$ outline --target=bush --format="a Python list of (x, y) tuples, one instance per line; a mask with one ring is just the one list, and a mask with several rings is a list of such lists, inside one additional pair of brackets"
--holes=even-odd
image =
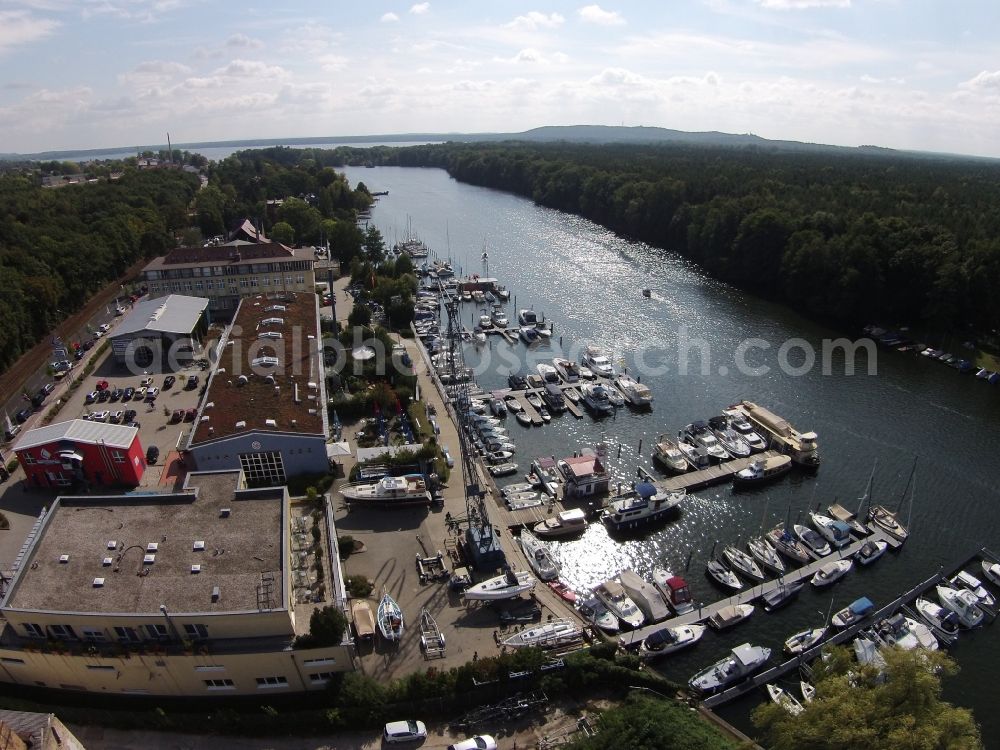
[(354, 538), (348, 535), (338, 538), (338, 552), (339, 556), (342, 560), (347, 558), (353, 553), (355, 542)]
[(308, 495), (308, 487), (314, 487), (318, 493), (323, 493), (327, 491), (334, 481), (334, 475), (331, 473), (323, 474), (306, 474), (291, 478), (286, 483), (290, 495), (295, 496), (299, 496)]
[(297, 638), (295, 644), (295, 648), (317, 648), (340, 645), (348, 627), (347, 618), (341, 610), (333, 606), (327, 606), (314, 610), (310, 618), (310, 631), (308, 635)]
[(364, 576), (360, 575), (351, 575), (346, 577), (345, 582), (345, 587), (349, 595), (353, 598), (363, 599), (368, 597), (374, 589), (374, 584)]

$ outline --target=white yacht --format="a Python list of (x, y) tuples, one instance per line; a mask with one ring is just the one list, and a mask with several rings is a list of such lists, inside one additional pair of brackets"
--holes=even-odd
[(528, 344), (535, 344), (539, 339), (539, 335), (537, 329), (532, 326), (523, 326), (519, 328), (519, 337)]
[(550, 621), (538, 626), (522, 630), (510, 636), (502, 641), (504, 646), (512, 648), (530, 647), (553, 648), (577, 642), (583, 638), (583, 632), (577, 620), (559, 619)]
[(740, 458), (749, 456), (751, 453), (751, 447), (734, 428), (730, 426), (728, 418), (724, 416), (717, 416), (709, 419), (708, 423), (713, 432), (726, 451), (735, 457)]
[(552, 362), (559, 375), (568, 383), (574, 383), (580, 380), (580, 373), (579, 366), (575, 363), (565, 358), (555, 357)]
[(734, 409), (724, 410), (723, 415), (727, 418), (729, 427), (739, 435), (742, 439), (750, 448), (752, 452), (760, 452), (765, 450), (767, 446), (765, 441), (758, 432), (756, 432), (746, 416), (741, 411)]
[(691, 467), (684, 455), (676, 444), (664, 435), (660, 435), (654, 447), (653, 458), (670, 471), (678, 474), (685, 472)]
[(582, 356), (582, 364), (588, 368), (599, 377), (610, 378), (614, 376), (615, 372), (614, 368), (610, 360), (599, 347), (591, 345), (586, 348)]
[(831, 547), (817, 532), (803, 525), (797, 524), (793, 524), (793, 530), (799, 541), (814, 553), (820, 556), (825, 556), (831, 554)]
[(586, 530), (588, 523), (584, 511), (578, 508), (574, 508), (559, 512), (554, 516), (541, 521), (534, 526), (533, 531), (536, 536), (549, 538), (569, 536), (581, 533)]
[(706, 626), (695, 624), (669, 628), (665, 627), (655, 631), (645, 638), (640, 644), (638, 654), (639, 658), (647, 661), (674, 653), (684, 648), (695, 645), (701, 638), (707, 630)]
[(597, 587), (594, 591), (595, 596), (604, 604), (611, 613), (618, 617), (621, 622), (632, 628), (640, 628), (646, 619), (635, 603), (627, 594), (619, 582), (612, 580), (608, 580)]
[(520, 326), (536, 326), (539, 321), (537, 315), (534, 310), (526, 309), (521, 309), (518, 314), (518, 321)]
[(722, 446), (705, 422), (701, 421), (690, 424), (679, 434), (679, 438), (684, 438), (697, 448), (703, 448), (711, 460), (717, 462), (728, 460), (730, 456)]
[(952, 611), (921, 597), (916, 600), (914, 605), (920, 615), (925, 622), (945, 635), (951, 637), (957, 636), (959, 632), (959, 620), (957, 615)]
[(613, 413), (614, 408), (608, 397), (607, 390), (605, 386), (598, 383), (584, 383), (580, 388), (583, 402), (592, 413), (596, 416), (607, 415)]
[(832, 584), (844, 576), (851, 570), (853, 563), (849, 560), (835, 560), (823, 564), (813, 576), (810, 582), (817, 587), (824, 587)]
[(522, 593), (533, 590), (537, 580), (527, 571), (508, 571), (503, 574), (474, 585), (463, 592), (463, 597), (470, 600), (498, 600), (516, 597)]
[(526, 528), (520, 533), (519, 541), (530, 566), (541, 581), (547, 581), (556, 579), (560, 571), (560, 567), (551, 554), (547, 546)]
[(682, 488), (677, 490), (663, 490), (648, 482), (640, 482), (635, 485), (632, 491), (610, 499), (600, 518), (609, 529), (617, 531), (627, 530), (658, 522), (668, 516), (686, 497), (686, 490)]
[(833, 547), (838, 549), (847, 545), (851, 542), (851, 530), (849, 525), (844, 522), (835, 520), (825, 515), (810, 511), (809, 516), (812, 523), (817, 530)]
[(537, 372), (542, 379), (543, 383), (559, 384), (561, 381), (557, 370), (551, 365), (544, 363), (539, 363), (536, 367)]
[(491, 316), (487, 314), (484, 314), (479, 317), (479, 323), (478, 327), (484, 330), (493, 328), (493, 322)]
[(619, 581), (627, 594), (632, 599), (642, 612), (647, 622), (654, 623), (666, 619), (670, 613), (667, 603), (654, 585), (644, 579), (631, 569), (620, 572)]
[(492, 322), (495, 327), (499, 329), (506, 329), (509, 324), (509, 321), (504, 311), (502, 306), (498, 305), (493, 308), (491, 316)]
[(651, 573), (654, 584), (677, 615), (682, 615), (694, 610), (694, 605), (688, 584), (682, 577), (674, 575), (671, 571), (656, 566)]
[(801, 631), (794, 634), (784, 641), (784, 649), (787, 654), (795, 656), (807, 650), (821, 641), (827, 636), (828, 629), (825, 627), (821, 628), (813, 628)]
[(706, 668), (692, 677), (688, 684), (694, 690), (701, 693), (711, 693), (725, 688), (750, 676), (765, 666), (771, 655), (770, 649), (763, 647), (753, 646), (747, 642), (732, 649), (730, 655)]
[(974, 628), (982, 623), (985, 615), (978, 605), (978, 600), (973, 592), (966, 589), (957, 589), (942, 584), (935, 587), (941, 605), (955, 613), (961, 625), (966, 628)]
[(647, 408), (651, 407), (654, 399), (652, 392), (646, 385), (642, 384), (627, 374), (620, 374), (614, 381), (615, 386), (619, 389), (632, 406), (639, 408)]
[(981, 581), (971, 574), (963, 570), (961, 570), (949, 580), (952, 585), (960, 589), (966, 589), (972, 592), (976, 597), (979, 604), (991, 609), (996, 606), (996, 600), (992, 593), (983, 586)]
[(592, 596), (587, 599), (579, 602), (577, 608), (581, 616), (588, 622), (594, 625), (607, 633), (615, 633), (619, 631), (620, 627), (618, 619), (596, 596)]
[(356, 483), (345, 486), (340, 491), (344, 498), (352, 502), (379, 504), (391, 507), (400, 507), (410, 505), (425, 505), (431, 503), (431, 495), (422, 474), (409, 474), (397, 477), (386, 476), (374, 483)]
[(900, 613), (896, 613), (875, 626), (876, 635), (889, 646), (894, 646), (907, 650), (922, 648), (929, 650), (935, 650), (939, 649), (939, 643), (932, 631), (926, 624), (919, 622)]

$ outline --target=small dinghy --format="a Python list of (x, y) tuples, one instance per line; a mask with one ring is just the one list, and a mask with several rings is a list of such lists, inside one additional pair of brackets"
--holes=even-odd
[(800, 690), (803, 697), (803, 701), (806, 703), (812, 703), (816, 694), (816, 688), (809, 682), (802, 680), (800, 683)]
[(785, 711), (794, 716), (801, 714), (804, 710), (804, 706), (790, 693), (779, 686), (772, 684), (768, 684), (767, 689), (770, 697), (773, 702), (782, 707)]

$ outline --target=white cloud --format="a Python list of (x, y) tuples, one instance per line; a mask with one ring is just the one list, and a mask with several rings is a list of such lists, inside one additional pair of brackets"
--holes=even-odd
[(995, 91), (1000, 92), (1000, 70), (990, 72), (990, 71), (983, 70), (971, 79), (960, 84), (960, 88), (975, 91)]
[(9, 48), (30, 43), (47, 37), (59, 26), (58, 22), (49, 19), (37, 18), (24, 11), (0, 11), (0, 53), (6, 52)]
[(256, 49), (263, 47), (263, 42), (257, 39), (252, 38), (242, 33), (237, 33), (230, 36), (225, 43), (227, 47), (239, 47)]
[(410, 14), (421, 15), (428, 13), (430, 9), (430, 2), (423, 2), (416, 4), (412, 5), (409, 10)]
[(521, 50), (511, 58), (494, 58), (495, 62), (519, 64), (517, 63), (523, 63), (544, 65), (553, 64), (563, 64), (568, 62), (569, 58), (565, 53), (557, 52), (550, 54), (545, 54), (534, 48), (526, 48)]
[(596, 4), (593, 4), (579, 8), (578, 13), (583, 22), (606, 26), (622, 25), (626, 22), (617, 11), (606, 11)]
[(860, 79), (863, 83), (874, 84), (880, 84), (887, 83), (891, 84), (902, 85), (907, 82), (904, 78), (892, 76), (886, 77), (878, 77), (867, 74), (863, 74)]
[(334, 54), (326, 54), (317, 58), (317, 61), (323, 70), (329, 72), (337, 72), (343, 70), (347, 65), (349, 61), (346, 57)]
[(564, 17), (559, 14), (554, 12), (547, 15), (537, 11), (530, 11), (524, 15), (518, 16), (510, 22), (503, 25), (507, 28), (522, 31), (534, 31), (540, 28), (556, 28), (562, 25), (565, 21)]
[(279, 66), (271, 66), (259, 61), (254, 61), (239, 59), (234, 59), (227, 65), (214, 71), (213, 75), (234, 78), (252, 78), (257, 79), (282, 77), (286, 75), (286, 71)]
[(399, 17), (396, 13), (392, 12), (387, 12), (381, 16), (380, 21), (384, 23), (390, 23), (399, 21)]
[(783, 10), (791, 10), (815, 8), (827, 7), (842, 8), (847, 8), (851, 6), (851, 0), (756, 0), (764, 8)]

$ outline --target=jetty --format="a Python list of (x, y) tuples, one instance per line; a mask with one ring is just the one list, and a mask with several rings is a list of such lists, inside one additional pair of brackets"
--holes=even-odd
[(646, 477), (657, 486), (669, 491), (681, 489), (691, 491), (726, 482), (731, 481), (734, 474), (746, 468), (753, 462), (781, 455), (779, 451), (769, 450), (762, 453), (743, 458), (735, 458), (701, 469), (696, 469), (665, 479), (654, 479), (646, 473)]

